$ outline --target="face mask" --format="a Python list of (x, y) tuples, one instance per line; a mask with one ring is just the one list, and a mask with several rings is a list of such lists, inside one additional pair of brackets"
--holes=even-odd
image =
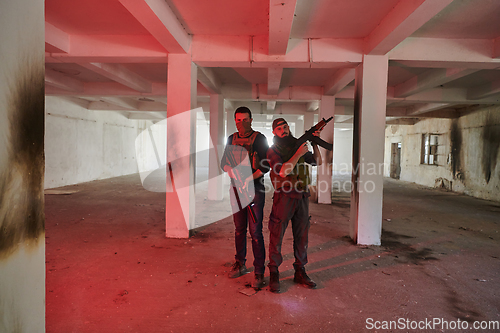
[(240, 135), (242, 135), (246, 134), (251, 131), (251, 123), (246, 121), (241, 121), (236, 124), (237, 129)]

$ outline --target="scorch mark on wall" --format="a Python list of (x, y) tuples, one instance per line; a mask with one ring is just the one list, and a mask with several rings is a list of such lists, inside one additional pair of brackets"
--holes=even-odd
[(458, 119), (453, 119), (451, 126), (450, 134), (451, 148), (451, 167), (454, 180), (455, 179), (460, 179), (464, 182), (464, 176), (461, 170), (461, 166), (462, 162), (461, 160), (462, 138), (462, 134), (460, 129), (458, 125)]
[(0, 255), (5, 255), (20, 243), (37, 239), (44, 231), (44, 206), (43, 187), (44, 165), (44, 73), (43, 62), (38, 59), (33, 61), (24, 61), (16, 72), (16, 77), (9, 82), (10, 90), (7, 97), (9, 132), (3, 139), (8, 151), (8, 157), (6, 163), (0, 173)]
[(482, 134), (483, 141), (482, 164), (485, 179), (488, 184), (492, 176), (492, 172), (494, 172), (497, 164), (497, 159), (499, 151), (500, 145), (500, 125), (498, 124), (494, 125), (492, 119), (491, 115), (488, 115), (485, 126), (483, 128), (483, 136)]

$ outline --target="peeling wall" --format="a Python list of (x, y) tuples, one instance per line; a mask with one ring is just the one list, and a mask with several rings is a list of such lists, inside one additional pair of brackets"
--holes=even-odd
[(46, 96), (46, 139), (45, 149), (46, 161), (45, 188), (51, 188), (95, 180), (120, 176), (138, 172), (136, 157), (135, 144), (136, 137), (144, 130), (152, 124), (152, 122), (143, 120), (130, 120), (120, 113), (107, 111), (91, 111), (69, 99)]
[(0, 332), (45, 332), (45, 258), (43, 177), (44, 169), (44, 2), (40, 0), (1, 1), (0, 4), (0, 102)]
[[(386, 130), (385, 159), (385, 168), (384, 175), (389, 178), (390, 166), (390, 144), (396, 142), (402, 142), (401, 173), (401, 180), (412, 182), (430, 187), (443, 186), (457, 192), (488, 200), (500, 201), (500, 106), (489, 106), (456, 119), (428, 119), (411, 126), (397, 125), (387, 125)], [(422, 137), (424, 133), (438, 134), (438, 165), (426, 165), (420, 164)]]

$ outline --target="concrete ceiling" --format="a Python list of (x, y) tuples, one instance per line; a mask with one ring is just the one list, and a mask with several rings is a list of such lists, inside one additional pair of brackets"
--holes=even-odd
[(500, 104), (500, 1), (492, 0), (252, 0), (46, 0), (46, 95), (69, 97), (87, 108), (124, 111), (135, 119), (152, 117), (150, 112), (164, 112), (166, 108), (166, 83), (168, 54), (190, 52), (194, 63), (198, 66), (198, 101), (203, 102), (210, 93), (221, 93), (228, 102), (236, 104), (261, 102), (266, 113), (274, 113), (267, 105), (279, 106), (281, 111), (302, 109), (312, 111), (322, 95), (336, 95), (337, 107), (336, 114), (352, 115), (354, 91), (353, 82), (355, 69), (362, 60), (363, 54), (388, 55), (389, 59), (387, 111), (388, 121), (403, 123), (400, 118), (417, 119), (423, 117), (458, 118), (462, 109), (472, 105)]

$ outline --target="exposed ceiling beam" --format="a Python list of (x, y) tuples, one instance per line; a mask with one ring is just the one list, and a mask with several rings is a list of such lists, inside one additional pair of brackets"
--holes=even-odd
[(222, 92), (225, 98), (232, 100), (249, 101), (274, 101), (283, 102), (300, 101), (307, 102), (321, 99), (322, 93), (322, 87), (318, 86), (299, 86), (287, 87), (281, 90), (278, 95), (267, 95), (267, 85), (263, 84), (262, 85), (258, 84), (252, 85), (252, 90), (250, 91), (246, 89), (247, 85), (243, 87), (233, 84), (231, 85), (223, 85)]
[(283, 67), (270, 67), (272, 68), (268, 68), (268, 79), (267, 83), (268, 95), (278, 95), (280, 85), (283, 71)]
[(81, 81), (67, 76), (59, 72), (53, 70), (49, 68), (45, 68), (45, 83), (50, 86), (70, 92), (83, 92), (84, 88), (84, 83)]
[(114, 63), (167, 63), (167, 53), (164, 49), (152, 36), (134, 35), (71, 35), (69, 50), (69, 54), (61, 53), (52, 53), (50, 58), (46, 58), (46, 63), (57, 62), (66, 62), (70, 63), (89, 62)]
[(493, 46), (493, 40), (483, 39), (456, 39), (434, 38), (424, 38), (408, 37), (389, 53), (389, 60), (397, 62), (410, 67), (422, 67), (459, 68), (494, 69), (500, 67), (499, 60), (491, 57)]
[(359, 39), (347, 39), (343, 40), (331, 39), (300, 40), (295, 47), (285, 55), (271, 56), (265, 52), (267, 48), (267, 39), (263, 36), (253, 37), (253, 48), (251, 42), (252, 38), (247, 36), (226, 36), (194, 35), (192, 45), (192, 59), (198, 66), (207, 67), (249, 67), (266, 68), (279, 66), (285, 68), (298, 68), (346, 67), (346, 63), (354, 67), (362, 61), (362, 51), (363, 41)]
[(270, 111), (274, 111), (276, 106), (276, 101), (267, 101), (267, 110)]
[(166, 119), (166, 113), (163, 115), (162, 113), (156, 112), (129, 112), (128, 115), (128, 119), (141, 120), (161, 120)]
[(319, 109), (319, 101), (311, 101), (310, 103), (309, 101), (306, 108), (307, 112), (313, 112)]
[(130, 99), (118, 97), (101, 97), (100, 101), (102, 101), (110, 104), (115, 105), (121, 108), (131, 110), (137, 110), (139, 105), (138, 101)]
[[(428, 90), (403, 98), (398, 98), (394, 97), (394, 90), (392, 87), (388, 87), (387, 92), (387, 104), (391, 104), (391, 102), (426, 103), (438, 103), (461, 104), (494, 104), (498, 103), (498, 98), (492, 97), (487, 97), (474, 100), (468, 97), (466, 88), (436, 88)], [(336, 100), (340, 105), (344, 100), (351, 101), (354, 99), (354, 87), (348, 86), (336, 95)]]
[(234, 103), (227, 99), (224, 99), (224, 109), (229, 110), (235, 110)]
[(408, 118), (388, 118), (386, 122), (387, 125), (415, 125), (419, 120), (420, 119)]
[(455, 104), (445, 103), (426, 103), (424, 104), (417, 104), (406, 108), (406, 114), (410, 116), (419, 115), (430, 112), (447, 108), (453, 107)]
[(162, 112), (166, 112), (167, 108), (166, 102), (155, 101), (153, 102), (147, 102), (139, 101), (137, 110), (142, 111), (149, 111)]
[(397, 2), (397, 4), (365, 40), (365, 53), (369, 54), (384, 55), (395, 47), (432, 18), (454, 0), (405, 0)]
[[(467, 92), (467, 97), (470, 99), (475, 100), (487, 98), (497, 94), (500, 94), (500, 80), (497, 80), (481, 86), (472, 88)], [(497, 103), (500, 99), (500, 98), (497, 98)]]
[(62, 30), (57, 28), (51, 24), (45, 21), (45, 48), (46, 52), (53, 53), (68, 53), (70, 49), (70, 36)]
[(269, 55), (285, 55), (287, 51), (290, 34), (294, 17), (295, 9), (297, 0), (270, 0), (269, 7), (269, 41), (268, 45)]
[[(457, 88), (436, 88), (418, 93), (407, 97), (401, 100), (412, 102), (440, 103), (461, 104), (493, 104), (499, 101), (493, 97), (482, 97), (479, 99), (474, 100), (470, 98), (467, 94), (467, 89)], [(396, 98), (391, 98), (388, 94), (388, 99), (392, 99), (399, 100)]]
[(84, 88), (82, 92), (77, 94), (73, 92), (46, 86), (46, 95), (55, 96), (61, 96), (76, 95), (81, 97), (98, 96), (133, 96), (156, 97), (162, 97), (166, 96), (166, 83), (162, 82), (163, 83), (153, 82), (152, 85), (152, 93), (140, 93), (135, 90), (115, 82), (92, 82), (90, 83), (84, 83)]
[(394, 87), (394, 97), (406, 97), (420, 92), (426, 90), (431, 89), (444, 84), (450, 82), (478, 71), (477, 69), (453, 68), (443, 69), (433, 69), (416, 76)]
[(191, 38), (184, 29), (172, 10), (164, 0), (119, 0), (122, 5), (144, 26), (169, 53), (188, 53), (190, 48)]
[(213, 70), (214, 69), (203, 67), (198, 67), (197, 76), (199, 82), (208, 90), (210, 94), (220, 94), (221, 87), (221, 83), (219, 79)]
[(403, 117), (407, 116), (407, 111), (405, 107), (386, 107), (386, 117)]
[(150, 93), (152, 90), (152, 83), (133, 72), (118, 64), (96, 63), (80, 63), (81, 66), (93, 71), (110, 79), (114, 81), (124, 85), (139, 92), (146, 93)]
[(130, 111), (131, 109), (127, 107), (123, 107), (112, 103), (106, 102), (103, 100), (99, 100), (101, 101), (92, 101), (87, 108), (88, 110), (97, 111)]
[(324, 95), (335, 95), (353, 81), (355, 77), (355, 68), (342, 68), (337, 71), (330, 80), (324, 87)]

